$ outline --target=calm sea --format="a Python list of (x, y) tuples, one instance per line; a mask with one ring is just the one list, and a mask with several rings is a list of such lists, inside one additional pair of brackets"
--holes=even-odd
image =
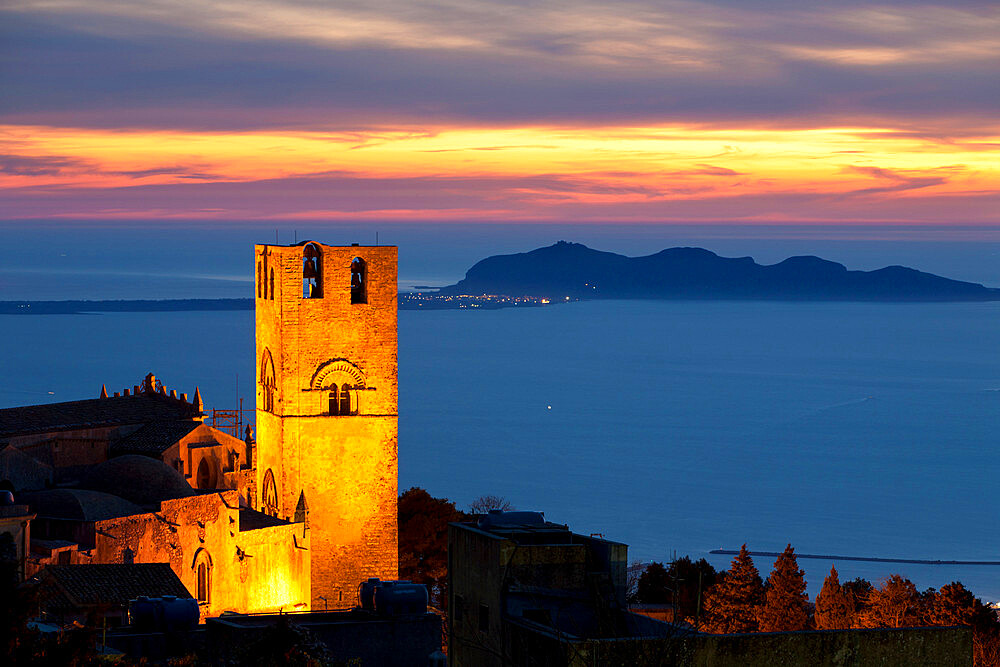
[[(543, 510), (548, 519), (630, 544), (633, 558), (663, 560), (675, 554), (700, 557), (716, 547), (779, 552), (788, 542), (803, 553), (927, 559), (1000, 560), (1000, 509), (996, 501), (1000, 468), (1000, 304), (830, 304), (719, 302), (587, 302), (524, 310), (400, 312), (400, 488), (419, 485), (462, 506), (483, 493), (504, 495), (519, 509)], [(137, 313), (60, 316), (1, 316), (0, 406), (96, 397), (103, 382), (111, 391), (135, 384), (151, 370), (169, 387), (192, 393), (199, 384), (208, 407), (232, 408), (240, 396), (253, 405), (253, 314), (231, 313)], [(986, 600), (1000, 600), (1000, 567), (888, 565), (837, 561), (842, 581), (858, 576), (876, 579), (899, 571), (923, 588), (960, 580)], [(830, 561), (803, 561), (812, 594), (818, 591)], [(708, 557), (718, 568), (728, 565), (729, 557)], [(773, 559), (756, 559), (765, 577)]]

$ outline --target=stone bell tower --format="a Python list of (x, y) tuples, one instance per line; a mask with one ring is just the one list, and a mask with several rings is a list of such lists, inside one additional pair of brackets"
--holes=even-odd
[(397, 579), (398, 376), (397, 371), (397, 248), (392, 246), (327, 246), (311, 241), (289, 246), (256, 245), (256, 269), (257, 486), (260, 510), (282, 518), (307, 521), (310, 529), (312, 605), (314, 609), (354, 606), (359, 583), (369, 577)]

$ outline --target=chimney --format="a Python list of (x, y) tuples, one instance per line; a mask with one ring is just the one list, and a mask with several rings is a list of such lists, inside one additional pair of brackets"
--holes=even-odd
[(176, 389), (171, 389), (169, 393), (170, 397), (174, 399), (177, 399), (178, 397)]
[(123, 396), (129, 396), (130, 394), (130, 390), (127, 388), (126, 387), (123, 391)]
[(119, 392), (114, 392), (113, 396), (115, 397), (119, 397), (120, 396)]
[(135, 394), (139, 394), (140, 392), (140, 386), (136, 385), (134, 386), (133, 387), (133, 393)]
[(188, 403), (188, 398), (186, 393), (182, 393), (181, 395), (180, 393), (180, 400), (186, 403), (187, 401)]

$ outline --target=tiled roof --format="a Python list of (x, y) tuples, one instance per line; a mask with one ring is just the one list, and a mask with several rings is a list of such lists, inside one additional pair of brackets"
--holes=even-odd
[(267, 514), (250, 509), (245, 508), (241, 508), (239, 512), (239, 528), (240, 532), (282, 525), (290, 525), (291, 522), (271, 516)]
[(156, 421), (168, 421), (192, 419), (200, 415), (193, 404), (158, 393), (140, 393), (133, 395), (0, 409), (0, 437), (65, 430), (146, 423)]
[(140, 454), (158, 457), (171, 446), (202, 424), (201, 422), (190, 421), (160, 421), (147, 424), (128, 436), (118, 441), (111, 443), (110, 450), (113, 456), (125, 454)]
[(99, 564), (77, 565), (49, 565), (42, 572), (43, 585), (53, 585), (71, 605), (113, 604), (123, 606), (140, 596), (155, 597), (169, 595), (184, 598), (192, 597), (167, 562), (146, 564)]

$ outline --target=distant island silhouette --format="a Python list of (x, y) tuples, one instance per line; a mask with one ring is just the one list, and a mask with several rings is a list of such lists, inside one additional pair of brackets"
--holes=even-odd
[(669, 248), (649, 256), (631, 257), (592, 249), (582, 244), (560, 241), (553, 245), (524, 253), (491, 256), (475, 264), (457, 284), (441, 288), (436, 294), (453, 297), (459, 295), (496, 295), (545, 297), (553, 300), (578, 299), (688, 299), (917, 302), (978, 301), (1000, 300), (1000, 289), (988, 288), (980, 284), (949, 279), (903, 266), (891, 266), (871, 271), (848, 270), (844, 265), (813, 256), (795, 256), (773, 265), (759, 265), (751, 257), (725, 258), (703, 248), (685, 247)]

